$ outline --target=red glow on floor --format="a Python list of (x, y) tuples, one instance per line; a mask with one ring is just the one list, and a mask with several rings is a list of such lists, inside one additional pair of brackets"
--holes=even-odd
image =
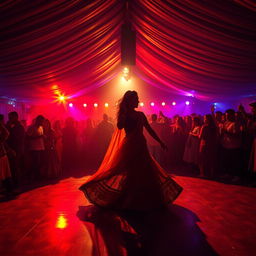
[(256, 192), (254, 188), (219, 183), (214, 181), (185, 177), (175, 177), (175, 179), (185, 190), (170, 208), (169, 212), (151, 212), (147, 214), (138, 214), (130, 213), (126, 216), (118, 215), (114, 212), (106, 212), (95, 214), (90, 211), (90, 205), (78, 188), (84, 182), (86, 178), (70, 178), (54, 184), (48, 185), (31, 190), (19, 195), (16, 199), (0, 203), (0, 255), (21, 256), (38, 255), (36, 256), (63, 255), (89, 256), (102, 255), (110, 256), (115, 255), (121, 256), (128, 255), (145, 255), (143, 249), (155, 256), (163, 255), (195, 255), (199, 256), (216, 255), (234, 255), (238, 256), (253, 255), (256, 249), (255, 240), (256, 233), (255, 204), (255, 198)]
[(67, 219), (64, 214), (60, 214), (57, 219), (56, 226), (56, 228), (63, 229), (67, 227), (68, 223)]

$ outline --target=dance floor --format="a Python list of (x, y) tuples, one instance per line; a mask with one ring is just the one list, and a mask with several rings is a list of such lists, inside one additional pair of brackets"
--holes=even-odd
[(256, 249), (256, 190), (252, 188), (225, 184), (196, 178), (175, 176), (175, 180), (183, 186), (184, 190), (181, 195), (168, 210), (160, 210), (148, 213), (124, 212), (116, 212), (104, 211), (91, 206), (84, 197), (78, 188), (85, 178), (68, 178), (55, 184), (43, 186), (26, 192), (10, 201), (0, 203), (0, 255), (7, 256), (18, 256), (35, 255), (39, 256), (52, 255), (65, 255), (82, 256), (108, 255), (112, 256), (125, 255), (157, 255), (161, 256), (170, 255), (193, 255), (197, 256), (216, 255), (223, 255), (246, 256), (255, 255)]

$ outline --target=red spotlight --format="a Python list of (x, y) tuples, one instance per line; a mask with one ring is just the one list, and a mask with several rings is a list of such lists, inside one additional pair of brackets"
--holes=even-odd
[(55, 227), (60, 229), (64, 229), (65, 228), (68, 226), (68, 222), (67, 219), (64, 214), (60, 214), (57, 219), (57, 221)]

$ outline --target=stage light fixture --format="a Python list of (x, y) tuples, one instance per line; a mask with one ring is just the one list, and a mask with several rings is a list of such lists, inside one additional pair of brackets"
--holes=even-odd
[(98, 103), (94, 103), (94, 107), (97, 108), (98, 107)]
[(69, 107), (73, 107), (73, 103), (69, 103)]
[(66, 94), (61, 93), (58, 91), (57, 93), (56, 91), (54, 98), (56, 99), (54, 101), (58, 103), (59, 104), (65, 104), (68, 98), (68, 97), (64, 95)]
[(59, 95), (59, 100), (62, 101), (66, 100), (65, 99), (65, 98), (62, 94), (60, 97)]
[(189, 103), (191, 102), (187, 101), (185, 103), (187, 106), (191, 104)]
[(129, 72), (129, 68), (128, 67), (124, 67), (123, 72), (124, 74), (128, 74)]
[(167, 104), (164, 102), (162, 102), (161, 105), (164, 106)]
[(110, 104), (106, 103), (104, 104), (106, 108), (110, 106), (108, 105)]
[(172, 105), (175, 106), (176, 104), (175, 100), (174, 102), (173, 100)]
[(87, 104), (85, 103), (84, 102), (83, 107), (87, 107)]
[(130, 75), (130, 69), (128, 67), (124, 67), (123, 72), (123, 77), (126, 81), (130, 81), (129, 80), (131, 76)]
[(138, 104), (142, 107), (145, 105), (143, 104), (145, 103), (141, 102)]
[(152, 107), (156, 105), (154, 104), (156, 103), (152, 102), (150, 104)]

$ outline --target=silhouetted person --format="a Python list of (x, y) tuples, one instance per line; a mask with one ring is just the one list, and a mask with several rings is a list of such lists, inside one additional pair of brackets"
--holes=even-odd
[(77, 130), (75, 127), (75, 123), (73, 118), (69, 117), (70, 118), (67, 118), (65, 122), (65, 126), (62, 130), (62, 141), (63, 145), (62, 162), (63, 170), (65, 170), (69, 172), (71, 175), (70, 171), (72, 170), (76, 171), (75, 170), (77, 167), (77, 155), (78, 151), (77, 136)]
[[(158, 142), (149, 135), (147, 137), (148, 147), (149, 145), (149, 150), (152, 156), (153, 156), (160, 164), (162, 159), (161, 154), (162, 156), (162, 151), (161, 147)], [(151, 121), (150, 125), (156, 133), (160, 136), (162, 135), (162, 124), (158, 123), (157, 120), (157, 116), (156, 114), (152, 114), (151, 117)]]
[(233, 109), (228, 109), (226, 112), (226, 120), (223, 125), (221, 137), (221, 143), (223, 150), (223, 165), (224, 173), (234, 177), (233, 178), (234, 180), (238, 180), (241, 175), (242, 169), (242, 147), (242, 134), (241, 132), (239, 123), (236, 121), (235, 112)]
[(1, 113), (0, 116), (0, 180), (2, 183), (5, 190), (5, 194), (8, 195), (12, 192), (13, 188), (12, 184), (11, 173), (9, 165), (9, 161), (7, 156), (7, 152), (5, 148), (5, 143), (8, 138), (9, 134), (8, 130), (7, 129), (4, 124), (4, 117)]
[(60, 167), (60, 162), (57, 154), (56, 147), (56, 141), (57, 141), (55, 132), (54, 131), (51, 127), (51, 123), (47, 118), (44, 122), (43, 126), (44, 130), (44, 142), (45, 146), (44, 157), (44, 174), (43, 172), (44, 177), (49, 178), (55, 178), (60, 177), (61, 168)]
[(109, 119), (107, 114), (103, 114), (103, 119), (98, 125), (95, 130), (94, 138), (95, 148), (95, 152), (94, 152), (96, 157), (95, 162), (96, 166), (98, 167), (102, 161), (108, 147), (112, 135), (114, 131), (114, 126), (108, 121)]
[(62, 162), (62, 151), (63, 147), (62, 142), (62, 135), (63, 135), (62, 131), (61, 124), (60, 120), (56, 120), (53, 125), (53, 129), (55, 133), (56, 143), (56, 150), (58, 158), (60, 163)]
[(171, 125), (172, 141), (172, 145), (173, 145), (170, 152), (171, 156), (171, 161), (173, 165), (179, 165), (181, 164), (183, 160), (183, 156), (185, 148), (186, 138), (187, 140), (186, 128), (184, 120), (180, 116), (176, 116), (174, 119), (174, 121), (175, 123)]
[(248, 120), (247, 126), (248, 132), (251, 138), (251, 150), (249, 164), (249, 170), (251, 173), (255, 181), (256, 179), (256, 102), (254, 102), (250, 104), (252, 114)]
[(133, 91), (127, 91), (124, 95), (119, 105), (118, 120), (117, 125), (118, 129), (113, 136), (106, 154), (100, 167), (96, 173), (88, 179), (88, 181), (83, 185), (80, 188), (85, 194), (89, 201), (98, 206), (116, 209), (143, 210), (150, 210), (164, 206), (176, 199), (182, 189), (159, 165), (154, 159), (150, 156), (145, 138), (143, 134), (143, 127), (147, 130), (150, 135), (158, 141), (162, 148), (166, 150), (166, 146), (160, 139), (149, 124), (146, 117), (143, 112), (135, 111), (139, 102), (137, 92)]
[(16, 186), (17, 185), (21, 182), (21, 180), (24, 176), (24, 156), (25, 134), (25, 130), (23, 126), (21, 124), (18, 119), (18, 113), (16, 112), (11, 112), (7, 115), (9, 119), (7, 123), (7, 128), (9, 132), (10, 133), (6, 143), (7, 143), (10, 148), (16, 153), (14, 154), (8, 154), (13, 180)]
[(34, 124), (28, 127), (27, 133), (29, 148), (31, 165), (31, 169), (30, 174), (32, 179), (37, 179), (38, 181), (41, 177), (41, 175), (43, 164), (43, 156), (45, 148), (44, 141), (44, 135), (43, 124), (45, 119), (42, 115), (38, 115), (35, 120)]
[(200, 140), (199, 138), (201, 129), (199, 117), (193, 117), (192, 120), (192, 128), (189, 134), (186, 144), (183, 158), (184, 162), (191, 164), (193, 164), (197, 166), (199, 162), (199, 148)]
[(92, 119), (88, 118), (86, 121), (86, 126), (83, 131), (82, 134), (82, 144), (81, 159), (83, 159), (83, 163), (82, 164), (85, 168), (90, 169), (93, 167), (94, 161), (93, 157), (94, 157), (94, 140), (93, 142), (95, 130), (93, 126)]
[(215, 174), (217, 147), (217, 129), (214, 121), (212, 115), (208, 114), (204, 116), (204, 123), (201, 129), (200, 136), (199, 135), (200, 141), (199, 156), (199, 160), (200, 176), (203, 177), (213, 177)]

